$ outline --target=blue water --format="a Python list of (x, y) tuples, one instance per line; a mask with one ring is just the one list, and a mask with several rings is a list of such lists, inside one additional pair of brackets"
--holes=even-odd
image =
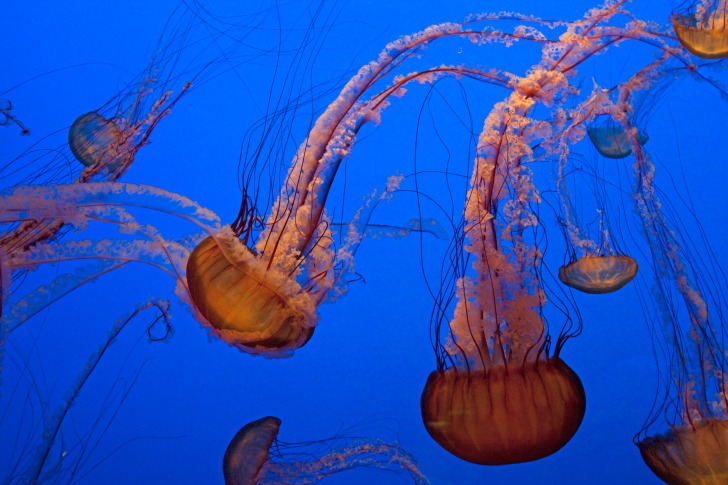
[[(567, 343), (561, 357), (580, 375), (587, 393), (587, 413), (577, 434), (560, 452), (536, 462), (498, 467), (475, 466), (448, 454), (429, 437), (420, 419), (419, 397), (428, 374), (436, 368), (428, 329), (433, 302), (424, 279), (435, 288), (448, 241), (425, 234), (398, 239), (366, 239), (357, 253), (356, 270), (362, 276), (339, 301), (320, 306), (320, 323), (311, 341), (288, 359), (274, 360), (247, 355), (209, 335), (173, 293), (175, 280), (154, 268), (133, 264), (80, 288), (33, 317), (6, 342), (0, 398), (0, 479), (4, 479), (21, 454), (39, 442), (44, 417), (53, 414), (88, 358), (104, 340), (114, 322), (153, 295), (171, 300), (173, 334), (163, 342), (149, 342), (146, 332), (151, 313), (132, 322), (104, 356), (66, 418), (56, 450), (86, 448), (73, 483), (222, 483), (221, 461), (228, 442), (242, 425), (267, 414), (282, 418), (281, 441), (302, 442), (347, 434), (396, 441), (417, 459), (422, 471), (435, 484), (565, 484), (660, 483), (643, 462), (632, 440), (650, 414), (656, 396), (658, 373), (651, 338), (634, 284), (608, 296), (575, 295), (585, 324), (581, 335)], [(219, 59), (158, 125), (122, 180), (153, 185), (191, 198), (229, 222), (236, 217), (240, 201), (238, 161), (246, 130), (268, 112), (268, 93), (280, 91), (288, 75), (301, 80), (304, 96), (314, 85), (318, 98), (303, 103), (290, 134), (292, 147), (304, 140), (313, 116), (335, 98), (338, 88), (358, 67), (376, 57), (385, 43), (438, 22), (463, 20), (469, 13), (513, 9), (513, 2), (428, 2), (368, 0), (325, 5), (312, 33), (307, 30), (317, 5), (295, 0), (280, 3), (211, 1), (205, 4), (221, 22), (175, 38), (180, 64), (168, 87), (176, 91), (212, 57)], [(5, 164), (32, 146), (34, 156), (44, 156), (64, 145), (68, 127), (77, 116), (104, 105), (145, 69), (164, 25), (173, 15), (176, 2), (41, 2), (2, 4), (3, 66), (0, 76), (0, 98), (13, 101), (13, 112), (31, 131), (24, 137), (16, 126), (0, 127), (0, 161)], [(405, 98), (395, 98), (378, 126), (365, 128), (331, 194), (331, 211), (346, 221), (363, 195), (383, 186), (389, 174), (412, 174), (415, 155), (420, 168), (442, 167), (446, 152), (426, 128), (438, 122), (451, 156), (451, 169), (465, 175), (470, 157), (452, 113), (470, 107), (476, 134), (492, 105), (506, 96), (505, 91), (471, 84), (466, 105), (456, 84), (441, 85), (450, 106), (437, 97), (420, 115), (429, 87), (411, 86)], [(724, 213), (725, 133), (724, 101), (710, 85), (687, 78), (654, 96), (646, 125), (664, 196), (689, 219), (688, 201), (692, 204), (717, 255), (727, 251)], [(447, 62), (523, 72), (540, 57), (535, 47), (474, 47), (461, 40), (434, 46), (400, 73)], [(623, 45), (581, 68), (582, 89), (591, 91), (593, 78), (606, 85), (617, 83), (651, 59), (645, 46)], [(334, 475), (325, 484), (409, 484), (408, 475), (363, 468)], [(522, 1), (517, 10), (550, 19), (577, 19), (585, 12), (574, 2)], [(403, 194), (375, 212), (374, 222), (402, 226), (417, 215), (414, 196)], [(642, 1), (628, 5), (637, 17), (664, 23), (677, 2)], [(72, 268), (64, 263), (40, 268), (18, 281), (18, 296)], [(151, 211), (150, 220), (177, 238), (197, 229)], [(563, 261), (563, 237), (557, 230), (549, 235), (551, 271)], [(448, 198), (448, 190), (441, 184), (423, 182), (430, 196)], [(624, 243), (644, 257), (644, 245), (637, 230)], [(586, 161), (599, 159), (587, 140), (577, 150)], [(423, 216), (438, 219), (453, 237), (443, 214), (429, 206)], [(461, 206), (464, 194), (460, 186), (453, 189), (453, 207)], [(289, 70), (299, 47), (306, 55)], [(426, 136), (416, 142), (417, 120)], [(711, 75), (726, 82), (725, 72), (711, 71)], [(629, 173), (630, 159), (616, 161)], [(224, 24), (232, 29), (224, 34), (214, 28)], [(614, 203), (628, 215), (635, 209)]]

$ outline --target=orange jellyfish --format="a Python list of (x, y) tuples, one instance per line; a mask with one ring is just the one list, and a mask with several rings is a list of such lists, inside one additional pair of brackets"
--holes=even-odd
[[(437, 360), (437, 369), (430, 374), (421, 396), (422, 418), (427, 431), (438, 444), (459, 458), (478, 464), (499, 465), (532, 461), (552, 454), (565, 445), (577, 430), (585, 413), (586, 401), (584, 389), (578, 375), (558, 356), (567, 338), (577, 333), (562, 332), (552, 350), (542, 311), (547, 299), (539, 281), (540, 254), (536, 246), (529, 246), (524, 238), (524, 207), (534, 200), (535, 192), (530, 183), (513, 189), (512, 199), (501, 194), (496, 195), (514, 210), (512, 220), (506, 219), (501, 226), (489, 214), (499, 202), (487, 192), (489, 187), (504, 187), (506, 174), (513, 165), (507, 154), (486, 153), (493, 143), (482, 143), (466, 206), (464, 232), (470, 236), (466, 251), (471, 254), (475, 276), (459, 276), (453, 295), (457, 300), (453, 316), (445, 327), (443, 311), (450, 297), (444, 294), (436, 310), (433, 339)], [(507, 126), (502, 125), (485, 134), (501, 138), (498, 128), (510, 132)], [(524, 206), (515, 207), (514, 200), (522, 200)], [(508, 239), (499, 239), (499, 235), (509, 234)]]
[[(306, 453), (310, 458), (306, 459), (294, 459), (286, 456), (286, 447), (300, 448), (303, 444), (290, 444), (277, 441), (281, 420), (275, 417), (265, 417), (244, 425), (235, 435), (227, 447), (223, 460), (223, 473), (226, 485), (297, 484), (301, 485), (317, 483), (328, 476), (356, 467), (368, 467), (389, 470), (407, 471), (415, 484), (425, 484), (429, 482), (419, 469), (415, 460), (408, 452), (398, 445), (375, 440), (365, 440), (359, 439), (347, 446), (337, 448), (329, 444), (325, 453), (313, 451)], [(298, 457), (303, 455), (297, 450)]]
[[(647, 466), (659, 477), (669, 483), (686, 484), (725, 483), (728, 479), (728, 389), (726, 374), (728, 367), (728, 350), (725, 339), (726, 329), (724, 317), (728, 302), (720, 288), (727, 284), (724, 272), (707, 239), (703, 239), (703, 245), (694, 247), (692, 241), (682, 236), (693, 230), (703, 233), (700, 221), (695, 217), (671, 218), (675, 208), (669, 198), (660, 198), (662, 192), (655, 182), (655, 164), (636, 138), (623, 109), (621, 120), (629, 129), (634, 156), (635, 198), (644, 233), (650, 248), (654, 281), (651, 297), (644, 303), (652, 307), (648, 323), (657, 342), (652, 347), (663, 349), (666, 369), (660, 382), (659, 396), (663, 396), (657, 403), (643, 428), (634, 439)], [(648, 436), (649, 429), (659, 421), (665, 421), (669, 429), (664, 433)], [(625, 85), (624, 90), (628, 91), (635, 86)]]
[(674, 30), (679, 40), (684, 47), (693, 54), (702, 58), (711, 59), (719, 59), (728, 56), (728, 2), (724, 0), (701, 0), (690, 3), (687, 8), (674, 12), (671, 17)]
[(562, 283), (586, 293), (599, 294), (617, 291), (628, 283), (636, 276), (638, 268), (637, 262), (631, 257), (624, 255), (606, 255), (604, 256), (584, 256), (566, 265), (559, 268), (558, 277)]
[[(511, 95), (491, 109), (478, 140), (477, 151), (459, 235), (447, 260), (454, 262), (454, 273), (442, 278), (448, 284), (439, 291), (431, 325), (432, 339), (438, 365), (428, 378), (421, 396), (422, 421), (435, 442), (457, 457), (477, 464), (498, 465), (534, 461), (560, 450), (578, 430), (586, 410), (585, 390), (577, 374), (560, 358), (566, 340), (579, 334), (582, 322), (574, 305), (558, 286), (543, 282), (550, 274), (545, 267), (542, 230), (538, 209), (542, 197), (534, 182), (537, 159), (533, 147), (539, 147), (543, 153), (537, 156), (557, 158), (562, 155), (562, 145), (578, 141), (586, 135), (584, 127), (560, 137), (577, 115), (585, 121), (593, 118), (594, 109), (582, 105), (569, 115), (561, 103), (579, 94), (571, 83), (577, 67), (597, 53), (626, 38), (652, 39), (656, 36), (633, 23), (624, 28), (602, 27), (620, 13), (622, 1), (589, 11), (584, 21), (563, 25), (568, 31), (543, 51), (543, 57), (524, 77), (512, 76)], [(559, 309), (554, 313), (565, 319), (561, 331), (552, 337), (546, 322), (551, 308)], [(551, 109), (556, 118), (544, 121), (530, 117), (537, 105)], [(552, 299), (547, 298), (546, 287), (557, 295)], [(452, 318), (446, 313), (454, 299)]]
[(595, 191), (599, 194), (597, 199), (599, 206), (597, 210), (599, 223), (598, 237), (596, 241), (589, 235), (587, 230), (580, 224), (576, 209), (572, 204), (563, 177), (564, 170), (568, 157), (566, 152), (562, 152), (557, 185), (561, 206), (560, 224), (566, 243), (567, 262), (558, 269), (558, 279), (565, 285), (588, 294), (605, 294), (617, 291), (634, 279), (638, 271), (638, 262), (633, 258), (623, 253), (616, 241), (608, 219), (610, 212), (606, 204), (608, 197), (600, 178), (595, 176)]
[[(539, 124), (525, 118), (526, 113), (541, 97), (535, 95), (528, 100), (515, 88), (511, 97), (495, 106), (486, 120), (478, 144), (478, 152), (464, 211), (462, 231), (469, 241), (464, 245), (475, 273), (458, 275), (453, 295), (440, 293), (432, 328), (438, 367), (428, 378), (421, 397), (422, 420), (429, 434), (442, 447), (459, 458), (478, 464), (499, 465), (532, 461), (552, 454), (565, 445), (578, 429), (586, 409), (585, 393), (578, 375), (558, 357), (565, 340), (579, 331), (561, 333), (552, 350), (543, 314), (546, 297), (539, 278), (542, 255), (537, 247), (527, 241), (538, 222), (530, 207), (539, 199), (528, 168), (522, 164), (532, 153), (529, 143), (540, 134)], [(547, 79), (543, 72), (535, 71), (523, 85), (537, 85)], [(456, 301), (453, 317), (448, 321), (444, 311), (453, 296)], [(464, 255), (450, 256), (451, 261), (463, 261)]]
[[(353, 268), (353, 255), (365, 232), (371, 213), (379, 200), (390, 197), (403, 177), (391, 177), (382, 195), (375, 195), (361, 207), (350, 224), (340, 246), (336, 247), (330, 219), (325, 210), (328, 194), (341, 162), (348, 157), (361, 127), (368, 122), (379, 122), (382, 110), (388, 106), (390, 97), (403, 95), (408, 82), (431, 83), (440, 76), (450, 74), (465, 76), (503, 86), (508, 84), (508, 78), (497, 73), (459, 67), (443, 66), (395, 77), (390, 86), (379, 91), (374, 87), (406, 60), (417, 54), (433, 40), (448, 36), (461, 36), (474, 40), (490, 38), (503, 42), (512, 37), (496, 32), (472, 30), (458, 24), (433, 25), (420, 33), (403, 37), (387, 45), (376, 60), (362, 67), (346, 84), (338, 97), (317, 120), (295, 155), (277, 199), (269, 203), (270, 211), (266, 216), (257, 212), (257, 191), (248, 186), (251, 174), (244, 174), (243, 198), (239, 215), (232, 227), (201, 242), (191, 255), (187, 267), (187, 278), (192, 302), (200, 320), (207, 323), (214, 333), (228, 343), (248, 352), (265, 354), (269, 356), (288, 355), (310, 339), (318, 321), (317, 306), (326, 300), (333, 300), (346, 290), (341, 277)], [(249, 160), (247, 164), (254, 167), (258, 160)], [(265, 158), (259, 151), (253, 157)]]

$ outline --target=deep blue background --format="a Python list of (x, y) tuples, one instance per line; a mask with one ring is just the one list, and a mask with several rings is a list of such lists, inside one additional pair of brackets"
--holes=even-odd
[[(585, 322), (582, 336), (569, 342), (562, 356), (582, 378), (589, 402), (582, 428), (563, 450), (538, 462), (494, 468), (471, 465), (446, 453), (430, 439), (421, 423), (418, 399), (427, 376), (436, 365), (427, 330), (432, 304), (422, 278), (418, 238), (366, 240), (357, 254), (357, 267), (367, 284), (353, 284), (345, 298), (320, 308), (321, 322), (312, 340), (291, 359), (270, 360), (248, 356), (209, 336), (172, 294), (174, 281), (156, 271), (137, 264), (86, 286), (35, 317), (7, 343), (0, 403), (0, 477), (26, 445), (37, 441), (43, 414), (52, 412), (91, 352), (101, 343), (115, 319), (152, 295), (172, 298), (175, 334), (165, 343), (147, 343), (144, 318), (132, 324), (104, 358), (69, 415), (62, 436), (67, 446), (86, 439), (96, 444), (79, 476), (80, 483), (222, 483), (221, 460), (229, 439), (242, 424), (269, 414), (283, 419), (280, 439), (291, 442), (319, 439), (343, 433), (397, 440), (418, 459), (423, 472), (436, 484), (497, 483), (527, 484), (656, 483), (631, 441), (647, 417), (655, 395), (657, 372), (649, 333), (632, 287), (604, 296), (576, 295)], [(47, 134), (55, 134), (39, 142), (45, 147), (61, 146), (68, 126), (79, 115), (102, 105), (144, 68), (162, 28), (176, 4), (172, 1), (86, 2), (5, 2), (0, 8), (3, 47), (0, 92), (28, 80), (0, 97), (13, 100), (15, 114), (29, 126), (32, 135), (21, 138), (14, 127), (0, 129), (0, 155), (4, 163)], [(244, 131), (266, 112), (265, 103), (276, 60), (271, 50), (282, 32), (287, 46), (297, 46), (313, 6), (293, 0), (279, 4), (280, 24), (273, 9), (255, 16), (258, 28), (216, 76), (195, 87), (157, 128), (123, 180), (154, 185), (186, 195), (229, 221), (236, 215), (239, 201), (237, 162)], [(649, 121), (650, 147), (658, 163), (659, 179), (678, 208), (686, 186), (716, 252), (725, 251), (724, 179), (725, 103), (708, 85), (685, 79), (658, 97)], [(575, 2), (538, 1), (428, 2), (371, 0), (324, 6), (327, 14), (317, 22), (324, 37), (311, 68), (318, 82), (340, 78), (376, 56), (385, 43), (434, 23), (461, 20), (470, 13), (511, 9), (555, 19), (578, 19), (584, 12)], [(378, 127), (365, 129), (347, 166), (345, 211), (394, 172), (411, 173), (417, 117), (427, 88), (413, 87), (403, 100), (395, 100)], [(522, 71), (537, 60), (538, 51), (524, 47), (511, 50), (474, 48), (461, 40), (432, 49), (433, 61), (418, 65), (465, 62)], [(585, 90), (590, 90), (592, 75), (604, 84), (618, 82), (650, 58), (626, 45), (582, 68)], [(330, 478), (326, 483), (407, 483), (407, 476), (372, 470), (356, 470)], [(411, 199), (404, 195), (374, 216), (378, 223), (402, 224), (415, 215)], [(478, 131), (490, 106), (506, 94), (476, 86), (469, 101)], [(628, 7), (639, 17), (664, 23), (676, 2), (638, 1)], [(245, 15), (271, 6), (264, 3), (210, 1), (207, 6), (218, 15)], [(425, 266), (434, 272), (442, 259), (445, 242), (425, 237)], [(65, 268), (62, 264), (30, 274), (22, 287), (27, 290)], [(561, 236), (556, 233), (550, 250), (554, 269), (562, 258)], [(127, 399), (119, 406), (118, 391), (139, 375)], [(434, 118), (450, 116), (442, 103), (433, 103)], [(184, 232), (195, 229), (159, 220), (159, 225)], [(328, 93), (314, 105), (319, 112), (335, 95)], [(307, 118), (294, 133), (298, 142), (306, 135)], [(588, 160), (597, 156), (586, 143), (580, 150)], [(464, 173), (468, 154), (453, 157)], [(426, 165), (429, 152), (421, 146), (417, 158)], [(86, 437), (100, 411), (103, 423)], [(449, 144), (457, 152), (456, 129)], [(340, 198), (342, 182), (337, 180), (336, 196)], [(679, 185), (673, 190), (667, 174)], [(424, 216), (441, 218), (434, 210)]]

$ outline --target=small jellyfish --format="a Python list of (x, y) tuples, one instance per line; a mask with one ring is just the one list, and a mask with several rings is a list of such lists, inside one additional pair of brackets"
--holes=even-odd
[(68, 133), (68, 139), (69, 147), (74, 156), (86, 167), (91, 167), (97, 165), (102, 166), (111, 172), (120, 166), (124, 154), (119, 152), (122, 141), (122, 132), (113, 120), (108, 120), (94, 110), (78, 117), (71, 126)]
[(278, 434), (281, 423), (281, 419), (274, 417), (264, 417), (243, 426), (235, 435), (226, 449), (223, 459), (223, 473), (226, 485), (253, 485), (258, 483), (258, 477), (261, 469), (268, 460), (270, 447)]
[(720, 59), (728, 56), (728, 2), (724, 0), (701, 0), (691, 2), (687, 8), (673, 12), (671, 19), (675, 33), (683, 46), (693, 54), (699, 57), (709, 59)]
[[(606, 158), (617, 159), (627, 158), (632, 152), (631, 146), (628, 135), (625, 132), (623, 127), (609, 118), (602, 116), (599, 121), (592, 124), (587, 131), (589, 138), (599, 153)], [(639, 131), (638, 138), (641, 144), (645, 144), (650, 139), (646, 133)]]
[(560, 267), (558, 273), (559, 280), (566, 285), (586, 293), (597, 294), (610, 293), (618, 290), (631, 281), (637, 275), (638, 265), (634, 258), (624, 255), (607, 255), (603, 256), (583, 256), (568, 265)]
[[(419, 469), (413, 457), (398, 445), (375, 440), (359, 439), (348, 445), (338, 447), (333, 445), (333, 440), (327, 440), (326, 452), (322, 453), (313, 448), (308, 452), (301, 453), (302, 443), (291, 444), (278, 442), (277, 438), (281, 422), (278, 417), (265, 417), (244, 425), (235, 435), (229, 444), (223, 458), (223, 474), (226, 485), (253, 485), (278, 484), (301, 485), (317, 483), (328, 476), (357, 467), (367, 467), (408, 472), (414, 483), (425, 484), (430, 483)], [(296, 456), (287, 456), (285, 451), (287, 447), (296, 448)]]

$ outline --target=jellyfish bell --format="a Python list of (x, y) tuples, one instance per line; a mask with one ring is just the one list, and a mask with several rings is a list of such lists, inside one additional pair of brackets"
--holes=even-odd
[(728, 420), (708, 419), (691, 426), (680, 427), (652, 437), (647, 437), (637, 443), (643, 459), (648, 466), (656, 475), (667, 483), (682, 484), (719, 484), (728, 482)]
[(622, 288), (636, 276), (638, 269), (638, 263), (628, 255), (607, 255), (605, 256), (583, 256), (567, 265), (559, 267), (558, 277), (561, 282), (568, 286), (586, 293), (595, 294), (611, 293)]
[(111, 173), (122, 163), (119, 147), (122, 141), (122, 132), (112, 119), (107, 119), (94, 110), (78, 117), (71, 126), (68, 133), (69, 148), (78, 161), (88, 168), (98, 165), (105, 166)]
[[(589, 138), (596, 149), (602, 156), (612, 159), (622, 159), (632, 154), (632, 149), (630, 139), (624, 128), (610, 119), (606, 119), (593, 123), (587, 130)], [(642, 131), (638, 131), (638, 140), (643, 146), (649, 139), (648, 135)]]
[(728, 56), (728, 2), (724, 0), (702, 0), (691, 3), (687, 9), (673, 13), (671, 20), (674, 30), (681, 44), (690, 52), (699, 57), (707, 59), (720, 59)]
[(585, 414), (586, 400), (584, 388), (577, 374), (558, 357), (521, 366), (500, 366), (484, 370), (464, 372), (453, 369), (432, 372), (429, 377), (421, 398), (421, 409), (424, 424), (431, 437), (446, 450), (463, 460), (482, 465), (500, 465), (534, 461), (554, 453), (563, 447), (577, 431)]
[(279, 431), (281, 420), (275, 417), (264, 417), (243, 426), (235, 435), (226, 449), (223, 459), (223, 473), (226, 485), (255, 485), (260, 471), (269, 458), (269, 450)]
[(266, 262), (260, 259), (246, 246), (234, 237), (219, 236), (215, 238), (208, 237), (195, 247), (187, 263), (187, 280), (191, 298), (196, 308), (207, 321), (215, 333), (227, 343), (245, 348), (252, 348), (284, 350), (299, 348), (311, 338), (317, 319), (314, 302), (295, 280), (266, 267)]

